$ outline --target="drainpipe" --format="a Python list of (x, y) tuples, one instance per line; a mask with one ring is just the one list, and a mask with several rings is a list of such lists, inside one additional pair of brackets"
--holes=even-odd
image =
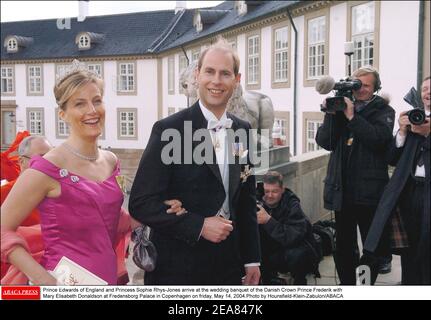
[[(186, 52), (183, 46), (181, 46), (181, 48), (187, 61), (187, 66), (189, 66), (190, 62)], [(189, 100), (189, 97), (187, 94), (187, 107), (190, 107), (189, 102), (190, 104)]]
[(298, 49), (297, 42), (298, 37), (297, 36), (297, 30), (293, 21), (292, 17), (290, 13), (289, 8), (287, 8), (287, 13), (291, 24), (295, 34), (295, 39), (294, 43), (295, 47), (294, 56), (294, 67), (293, 96), (293, 134), (294, 138), (293, 145), (293, 156), (297, 156), (297, 100), (297, 51)]
[(420, 1), (419, 14), (418, 40), (418, 54), (417, 75), (417, 90), (419, 91), (422, 83), (423, 77), (423, 59), (424, 37), (424, 17), (425, 5), (425, 1)]

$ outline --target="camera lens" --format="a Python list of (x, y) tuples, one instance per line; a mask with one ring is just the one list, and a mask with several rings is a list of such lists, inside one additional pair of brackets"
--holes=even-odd
[(421, 109), (414, 109), (408, 112), (408, 118), (411, 124), (416, 125), (420, 125), (424, 123), (425, 123), (425, 112)]

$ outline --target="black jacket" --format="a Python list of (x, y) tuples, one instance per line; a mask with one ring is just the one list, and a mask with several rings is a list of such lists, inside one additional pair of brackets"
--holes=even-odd
[[(265, 210), (272, 216), (266, 224), (259, 225), (262, 252), (266, 255), (271, 254), (280, 250), (298, 247), (303, 245), (306, 240), (310, 244), (314, 243), (311, 224), (305, 215), (301, 207), (299, 198), (290, 190), (286, 187), (279, 205), (275, 208), (269, 208), (264, 205)], [(258, 194), (258, 198), (263, 202), (262, 197), (262, 183), (257, 186), (261, 194)]]
[[(380, 96), (375, 96), (374, 100), (369, 103), (365, 108), (355, 114), (352, 120), (348, 121), (341, 111), (334, 115), (326, 114), (323, 123), (319, 128), (316, 135), (316, 141), (318, 145), (331, 152), (326, 177), (324, 181), (324, 207), (329, 210), (341, 211), (344, 198), (349, 197), (352, 204), (363, 205), (377, 205), (384, 188), (389, 179), (387, 162), (385, 158), (386, 146), (391, 142), (394, 123), (395, 112)], [(350, 148), (346, 146), (349, 138), (353, 138)], [(349, 189), (345, 184), (349, 183)]]
[[(215, 252), (226, 250), (224, 265), (235, 268), (247, 263), (260, 262), (260, 251), (256, 213), (255, 178), (252, 174), (245, 182), (241, 182), (240, 175), (245, 166), (238, 163), (229, 165), (229, 200), (231, 219), (235, 228), (230, 237), (234, 240), (232, 246), (211, 243), (200, 236), (205, 217), (214, 216), (222, 206), (226, 195), (217, 162), (198, 164), (192, 158), (189, 164), (163, 164), (161, 156), (165, 146), (173, 142), (162, 140), (162, 134), (167, 129), (175, 129), (180, 132), (182, 139), (181, 158), (191, 157), (192, 151), (197, 149), (201, 141), (191, 141), (193, 135), (198, 129), (207, 129), (207, 122), (199, 107), (198, 101), (193, 106), (155, 123), (148, 144), (142, 157), (130, 195), (129, 208), (131, 216), (152, 229), (150, 236), (158, 252), (157, 268), (151, 273), (146, 272), (146, 284), (191, 284), (198, 280), (196, 274), (200, 273), (204, 279), (216, 279), (217, 275), (223, 276), (224, 269), (215, 269), (215, 263), (223, 264), (223, 261), (212, 261)], [(189, 213), (179, 216), (166, 213), (167, 207), (163, 202), (169, 199), (178, 199)], [(227, 116), (233, 120), (232, 130), (251, 128), (249, 124), (232, 115)], [(192, 125), (189, 133), (184, 127), (188, 120)], [(191, 144), (191, 150), (187, 150), (187, 144)], [(247, 140), (243, 146), (248, 147)]]
[[(430, 135), (422, 142), (423, 138), (416, 134), (409, 132), (406, 138), (405, 145), (401, 148), (396, 148), (396, 138), (394, 138), (388, 151), (389, 164), (396, 166), (395, 170), (390, 181), (387, 185), (378, 206), (366, 240), (364, 246), (364, 250), (371, 253), (375, 252), (386, 224), (389, 220), (396, 207), (402, 192), (406, 184), (414, 166), (414, 160), (417, 149), (422, 147), (424, 150), (423, 156), (425, 169), (425, 184), (423, 200), (424, 202), (424, 208), (421, 223), (421, 230), (418, 230), (419, 234), (419, 242), (418, 255), (420, 259), (424, 282), (429, 284), (430, 280), (429, 276), (430, 264)], [(401, 212), (402, 216), (408, 218), (409, 212)]]

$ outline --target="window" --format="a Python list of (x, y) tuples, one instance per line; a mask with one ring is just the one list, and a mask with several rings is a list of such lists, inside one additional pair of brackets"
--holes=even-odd
[(44, 112), (42, 108), (27, 108), (27, 130), (28, 128), (30, 134), (33, 135), (44, 135), (44, 119), (43, 115)]
[(319, 120), (307, 120), (306, 123), (307, 136), (306, 137), (306, 152), (310, 152), (315, 151), (320, 149), (322, 148), (316, 144), (315, 138), (317, 131), (317, 130), (321, 124), (322, 125), (323, 121)]
[(86, 49), (90, 48), (90, 39), (88, 35), (81, 35), (79, 38), (78, 43), (78, 47), (81, 49)]
[(96, 74), (101, 78), (103, 78), (102, 73), (102, 65), (100, 64), (87, 64), (87, 66), (88, 70)]
[(120, 63), (119, 66), (119, 92), (131, 92), (135, 91), (135, 64), (133, 63)]
[(135, 109), (118, 109), (118, 139), (137, 139), (137, 110)]
[(284, 27), (277, 30), (276, 28), (274, 38), (275, 43), (274, 50), (274, 61), (275, 65), (274, 69), (274, 82), (286, 82), (288, 79), (288, 27)]
[(56, 65), (56, 80), (61, 79), (68, 73), (71, 67), (71, 65), (69, 64), (63, 64), (59, 65)]
[(254, 35), (249, 37), (248, 36), (247, 45), (247, 85), (259, 85), (260, 75), (260, 42), (259, 35)]
[(27, 72), (28, 76), (28, 94), (42, 94), (43, 89), (42, 86), (42, 67), (40, 66), (28, 66)]
[(308, 20), (308, 62), (307, 79), (316, 79), (325, 74), (325, 49), (326, 27), (326, 20), (325, 16), (320, 17)]
[(10, 52), (17, 52), (18, 50), (18, 44), (16, 39), (14, 38), (12, 38), (8, 40), (7, 45), (7, 51)]
[(173, 107), (168, 107), (168, 116), (169, 116), (175, 113), (175, 108)]
[(352, 57), (352, 70), (355, 70), (365, 65), (374, 65), (374, 37), (375, 15), (375, 2), (368, 2), (351, 8), (352, 12), (351, 26), (352, 40), (354, 43), (354, 53)]
[(191, 63), (192, 63), (199, 60), (200, 53), (200, 49), (195, 49), (197, 50), (193, 50), (192, 53)]
[(174, 56), (169, 56), (168, 61), (168, 94), (174, 94), (175, 92), (175, 65)]
[[(188, 65), (187, 64), (187, 59), (182, 52), (181, 54), (180, 52), (179, 57), (179, 76), (181, 76), (182, 72), (186, 69)], [(179, 84), (179, 93), (184, 94), (185, 92), (184, 87), (183, 89), (180, 83)]]
[(2, 65), (1, 70), (1, 94), (14, 94), (14, 71), (13, 67), (3, 67)]
[(63, 139), (68, 137), (70, 132), (69, 128), (66, 122), (61, 119), (58, 114), (59, 108), (56, 108), (55, 112), (56, 124), (56, 135), (57, 139)]
[(235, 52), (237, 49), (237, 43), (236, 39), (230, 39), (229, 38), (228, 43), (232, 48)]
[(276, 145), (280, 145), (282, 146), (287, 144), (287, 140), (288, 132), (287, 133), (288, 127), (288, 123), (287, 119), (277, 118), (274, 119), (273, 132), (273, 144)]

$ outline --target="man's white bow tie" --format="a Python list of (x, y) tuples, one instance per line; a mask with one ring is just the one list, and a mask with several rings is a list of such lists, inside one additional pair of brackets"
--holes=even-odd
[(210, 119), (208, 122), (207, 130), (213, 130), (217, 131), (221, 129), (221, 128), (225, 128), (226, 129), (231, 128), (233, 120), (231, 119), (218, 120)]

